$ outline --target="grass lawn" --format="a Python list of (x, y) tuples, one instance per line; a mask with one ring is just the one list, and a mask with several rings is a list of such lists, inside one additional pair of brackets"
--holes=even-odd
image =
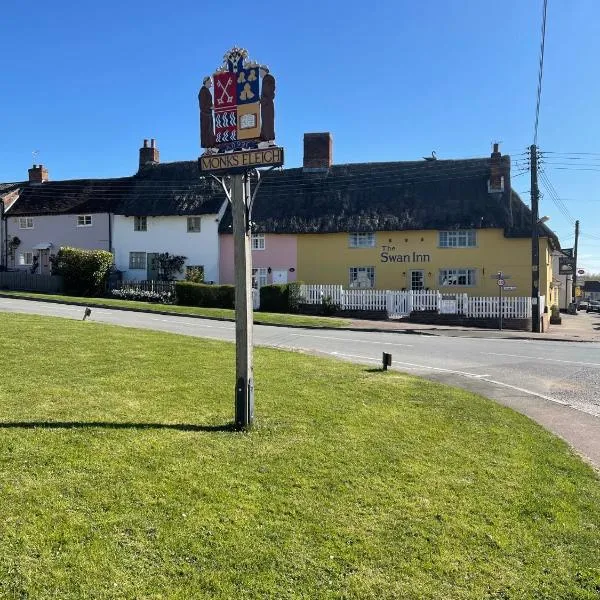
[(0, 398), (0, 598), (41, 598), (212, 598), (499, 599), (598, 599), (600, 592), (600, 483), (594, 472), (571, 453), (565, 444), (527, 419), (478, 396), (390, 371), (385, 373), (336, 361), (268, 349), (256, 349), (256, 426), (249, 434), (229, 430), (233, 414), (234, 345), (89, 322), (0, 313), (0, 348), (2, 359)]
[[(194, 307), (143, 302), (109, 298), (90, 298), (51, 294), (42, 294), (31, 292), (1, 291), (2, 295), (11, 296), (25, 299), (42, 300), (51, 300), (57, 302), (73, 303), (112, 308), (120, 308), (141, 310), (147, 312), (165, 312), (174, 314), (193, 315), (208, 318), (214, 318), (235, 321), (235, 311), (231, 309)], [(294, 326), (301, 327), (314, 327), (341, 328), (349, 325), (349, 320), (339, 318), (291, 314), (258, 312), (254, 312), (254, 322), (258, 324)]]

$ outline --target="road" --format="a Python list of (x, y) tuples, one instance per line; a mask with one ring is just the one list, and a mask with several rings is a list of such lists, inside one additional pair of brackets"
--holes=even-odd
[[(383, 351), (393, 354), (392, 368), (480, 393), (529, 416), (565, 439), (580, 453), (600, 468), (600, 343), (585, 343), (489, 338), (450, 337), (401, 333), (336, 330), (313, 330), (257, 325), (254, 329), (255, 345), (311, 352), (357, 363), (379, 365)], [(193, 336), (229, 341), (235, 341), (234, 323), (230, 322), (93, 308), (91, 317), (94, 321), (129, 327), (150, 329)], [(28, 313), (79, 319), (83, 316), (83, 307), (4, 298), (0, 298), (0, 311)]]

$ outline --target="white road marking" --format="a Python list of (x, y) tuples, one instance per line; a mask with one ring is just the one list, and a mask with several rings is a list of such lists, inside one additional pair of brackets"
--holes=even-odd
[(565, 360), (548, 358), (549, 357), (540, 357), (524, 355), (519, 355), (500, 353), (487, 352), (482, 354), (489, 355), (511, 357), (516, 358), (523, 358), (535, 360), (540, 360), (546, 362), (556, 362), (563, 363), (580, 365), (585, 366), (593, 366), (600, 367), (600, 363), (590, 363), (586, 362)]
[(490, 379), (481, 379), (484, 381), (497, 385), (509, 388), (526, 394), (531, 395), (559, 404), (567, 406), (572, 406), (567, 402), (565, 402), (530, 390), (509, 384)]
[(404, 344), (392, 342), (383, 342), (371, 340), (367, 340), (347, 338), (342, 338), (326, 336), (319, 336), (311, 334), (289, 333), (290, 336), (315, 338), (327, 340), (341, 341), (348, 342), (358, 342), (356, 343), (383, 345), (405, 347), (413, 347), (413, 344)]
[[(523, 388), (495, 380), (489, 378), (489, 374), (484, 374), (480, 375), (461, 371), (446, 369), (422, 365), (416, 365), (412, 363), (408, 363), (395, 361), (394, 364), (407, 365), (415, 368), (426, 369), (445, 372), (456, 374), (476, 379), (514, 390), (523, 393), (541, 398), (548, 401), (566, 406), (571, 406), (570, 403)], [(363, 360), (367, 360), (370, 362), (381, 362), (373, 358), (356, 355), (344, 354), (336, 352), (330, 353), (337, 356), (352, 358), (357, 358)]]
[[(396, 365), (408, 366), (417, 369), (421, 369), (432, 370), (457, 374), (471, 378), (481, 379), (482, 378), (489, 377), (489, 374), (477, 374), (461, 371), (416, 364), (397, 360), (392, 363)], [(370, 357), (335, 352), (331, 352), (332, 355), (350, 358), (357, 358), (363, 360), (368, 360), (374, 362), (381, 362), (380, 360)]]

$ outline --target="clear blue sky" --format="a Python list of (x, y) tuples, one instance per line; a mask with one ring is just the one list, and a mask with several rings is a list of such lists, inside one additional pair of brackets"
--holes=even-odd
[[(142, 139), (156, 137), (162, 162), (194, 159), (199, 155), (197, 94), (203, 76), (212, 73), (232, 44), (246, 47), (253, 59), (269, 65), (277, 80), (276, 127), (278, 142), (286, 148), (286, 167), (301, 165), (303, 132), (332, 131), (335, 163), (420, 159), (435, 150), (441, 159), (488, 155), (492, 141), (502, 141), (501, 150), (517, 160), (532, 141), (543, 0), (434, 0), (422, 2), (400, 0), (269, 2), (159, 2), (155, 1), (51, 2), (6, 0), (3, 4), (0, 43), (0, 182), (24, 180), (36, 149), (36, 162), (47, 165), (52, 179), (123, 176), (135, 173)], [(538, 141), (541, 150), (569, 154), (546, 160), (546, 173), (572, 219), (581, 220), (580, 266), (600, 273), (600, 80), (598, 76), (600, 4), (597, 0), (549, 0), (544, 74)], [(543, 185), (539, 215), (548, 214), (564, 248), (573, 245), (573, 224), (557, 207)], [(513, 187), (529, 202), (529, 173), (513, 178)], [(589, 165), (589, 170), (556, 169), (562, 164)]]

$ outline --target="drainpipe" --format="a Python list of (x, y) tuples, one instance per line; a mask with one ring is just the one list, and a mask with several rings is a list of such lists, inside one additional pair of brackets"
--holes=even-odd
[(108, 214), (108, 236), (109, 234), (108, 242), (109, 246), (108, 250), (112, 253), (112, 216), (110, 212)]
[[(7, 242), (7, 225), (5, 217), (4, 206), (4, 201), (0, 199), (0, 235), (1, 239), (0, 244), (0, 266), (4, 268), (3, 270), (7, 268), (7, 253), (8, 249)], [(4, 230), (2, 233), (2, 225)]]

